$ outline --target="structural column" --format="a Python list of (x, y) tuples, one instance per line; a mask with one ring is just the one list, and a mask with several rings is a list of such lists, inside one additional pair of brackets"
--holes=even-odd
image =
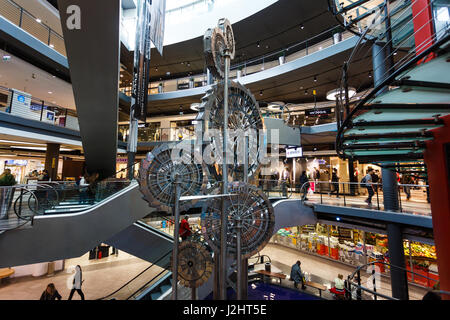
[(392, 293), (393, 297), (402, 300), (408, 300), (408, 286), (405, 261), (403, 242), (402, 231), (399, 225), (391, 223), (387, 225), (388, 242), (388, 246), (390, 261), (391, 266), (390, 270), (391, 274), (391, 285)]
[(59, 156), (60, 148), (60, 144), (48, 143), (47, 145), (45, 163), (45, 168), (48, 172), (51, 180), (56, 180), (57, 176), (58, 168)]
[(382, 168), (382, 182), (383, 198), (384, 210), (389, 211), (398, 211), (399, 209), (398, 187), (397, 180), (396, 172), (392, 170)]
[[(427, 142), (427, 147), (424, 156), (427, 168), (432, 214), (433, 230), (437, 256), (437, 260), (440, 282), (440, 290), (450, 291), (450, 261), (450, 116), (443, 117), (444, 122), (444, 126), (433, 130), (434, 140)], [(442, 298), (450, 300), (450, 295), (442, 295)]]

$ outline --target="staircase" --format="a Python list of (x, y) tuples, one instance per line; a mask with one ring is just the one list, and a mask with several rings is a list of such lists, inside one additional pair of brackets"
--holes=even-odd
[[(372, 46), (377, 42), (392, 47), (385, 59), (393, 59), (393, 67), (376, 81), (374, 88), (369, 88), (354, 108), (346, 114), (345, 120), (340, 123), (336, 141), (336, 151), (341, 158), (351, 158), (362, 163), (371, 163), (403, 173), (414, 175), (426, 179), (427, 171), (423, 160), (428, 141), (434, 140), (432, 130), (445, 125), (443, 118), (450, 114), (450, 30), (448, 26), (440, 29), (419, 43), (412, 41), (420, 29), (413, 13), (414, 1), (388, 1), (376, 10), (362, 10), (362, 6), (374, 5), (376, 1), (361, 1), (351, 4), (336, 1), (337, 7), (333, 10), (336, 15), (342, 15), (346, 27), (354, 31), (359, 30), (361, 39), (346, 65), (350, 69), (354, 54), (363, 47)], [(365, 12), (356, 18), (348, 16), (348, 12)], [(386, 16), (390, 6), (396, 6), (390, 16)], [(344, 109), (345, 102), (341, 96), (339, 108)], [(430, 21), (426, 21), (422, 27), (429, 26)], [(341, 87), (344, 93), (345, 84), (342, 80)], [(369, 27), (362, 31), (361, 26)], [(380, 17), (385, 17), (377, 22)]]

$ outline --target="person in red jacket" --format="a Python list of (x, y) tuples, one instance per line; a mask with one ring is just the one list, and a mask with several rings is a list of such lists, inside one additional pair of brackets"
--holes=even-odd
[(179, 233), (182, 239), (182, 241), (186, 240), (191, 234), (191, 230), (188, 222), (189, 216), (187, 215), (185, 215), (184, 219), (181, 220), (180, 224)]

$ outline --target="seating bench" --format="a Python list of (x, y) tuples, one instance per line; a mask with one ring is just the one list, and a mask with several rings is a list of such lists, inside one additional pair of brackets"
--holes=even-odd
[(307, 286), (309, 286), (315, 288), (319, 290), (319, 294), (321, 298), (321, 294), (323, 290), (327, 290), (327, 287), (321, 284), (315, 282), (309, 281), (308, 281), (304, 284)]
[(270, 272), (263, 270), (256, 270), (255, 272), (259, 274), (273, 278), (278, 278), (280, 281), (280, 285), (282, 280), (286, 279), (286, 275), (281, 273), (276, 273)]

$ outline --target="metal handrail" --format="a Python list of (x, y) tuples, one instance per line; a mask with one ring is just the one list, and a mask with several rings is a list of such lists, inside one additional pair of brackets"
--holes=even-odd
[[(376, 260), (357, 267), (355, 271), (347, 277), (348, 284), (351, 289), (345, 288), (345, 289), (351, 296), (352, 292), (351, 288), (354, 286), (358, 289), (361, 289), (374, 295), (375, 299), (378, 295), (379, 296), (389, 300), (399, 300), (399, 299), (392, 297), (387, 296), (376, 291), (363, 287), (360, 283), (361, 279), (360, 274), (362, 268), (367, 267), (372, 265), (381, 264), (389, 267), (390, 268), (395, 268), (412, 274), (417, 275), (428, 280), (436, 281), (436, 279), (433, 279), (402, 267), (390, 264), (380, 260)], [(357, 285), (352, 282), (357, 274), (359, 280)], [(444, 294), (450, 295), (450, 292), (444, 291), (439, 291), (437, 292)], [(372, 272), (373, 276), (375, 273), (375, 269), (373, 269)], [(374, 279), (374, 288), (375, 286), (375, 277)]]
[[(124, 288), (129, 284), (154, 266), (159, 262), (172, 253), (172, 250), (170, 250), (159, 258), (154, 262), (151, 263), (150, 266), (149, 266), (139, 273), (134, 277), (119, 288), (110, 294), (104, 297), (97, 299), (98, 300), (104, 300), (111, 296), (115, 294)], [(166, 271), (167, 269), (168, 268), (163, 268), (164, 270), (162, 271)], [(142, 288), (142, 287), (136, 291), (133, 295)], [(149, 282), (146, 283), (146, 284), (147, 285)], [(154, 279), (150, 280), (151, 281)]]

